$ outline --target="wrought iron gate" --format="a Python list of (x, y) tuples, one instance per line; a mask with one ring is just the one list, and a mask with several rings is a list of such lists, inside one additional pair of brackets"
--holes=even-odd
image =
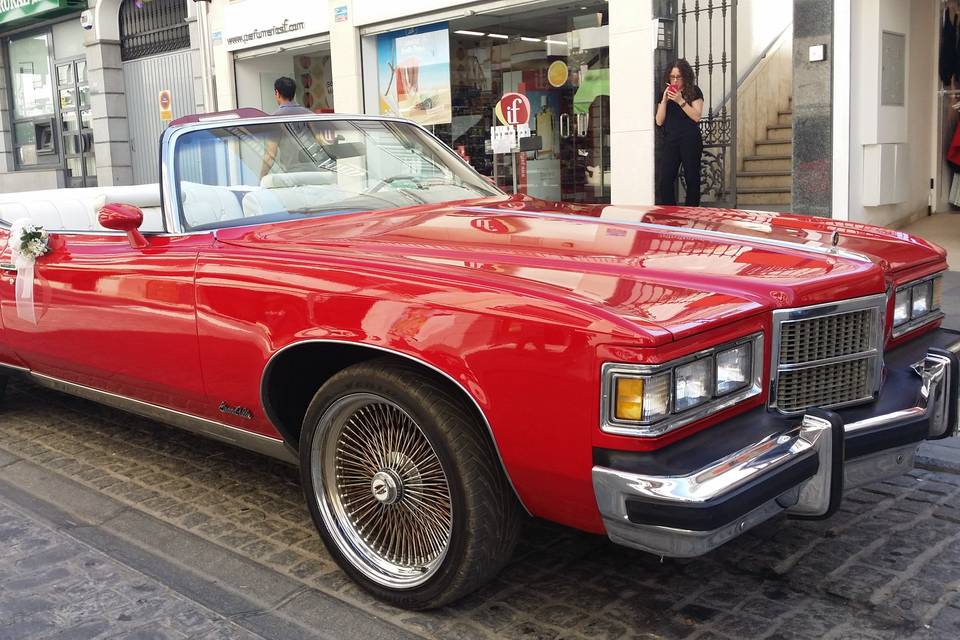
[(656, 94), (658, 101), (663, 89), (661, 79), (666, 66), (675, 58), (684, 58), (690, 63), (704, 97), (704, 104), (700, 125), (703, 142), (701, 177), (701, 201), (704, 206), (736, 206), (737, 99), (736, 38), (737, 0), (665, 0), (664, 13), (670, 14), (673, 29), (672, 38), (667, 34), (662, 34), (661, 41), (670, 47), (659, 47), (655, 79), (658, 87)]

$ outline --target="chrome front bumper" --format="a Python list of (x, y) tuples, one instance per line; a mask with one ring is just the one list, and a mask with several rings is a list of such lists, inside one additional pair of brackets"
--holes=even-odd
[[(957, 435), (959, 410), (957, 393), (960, 341), (945, 349), (933, 349), (913, 367), (920, 382), (912, 406), (877, 415), (857, 415), (847, 423), (839, 413), (811, 409), (798, 423), (754, 441), (746, 446), (677, 475), (661, 474), (670, 468), (671, 453), (663, 457), (669, 462), (644, 463), (592, 467), (595, 496), (609, 536), (614, 542), (663, 556), (690, 557), (704, 554), (781, 512), (802, 518), (826, 518), (838, 507), (844, 490), (902, 474), (913, 468), (917, 445), (924, 439), (934, 439)], [(660, 473), (642, 473), (645, 463)], [(706, 431), (724, 430), (724, 423)]]

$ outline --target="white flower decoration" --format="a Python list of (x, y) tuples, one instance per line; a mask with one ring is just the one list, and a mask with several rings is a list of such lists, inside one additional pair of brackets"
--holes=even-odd
[(19, 268), (33, 265), (37, 259), (49, 252), (48, 233), (42, 226), (33, 224), (29, 219), (20, 219), (11, 224), (10, 234), (11, 256), (15, 265)]

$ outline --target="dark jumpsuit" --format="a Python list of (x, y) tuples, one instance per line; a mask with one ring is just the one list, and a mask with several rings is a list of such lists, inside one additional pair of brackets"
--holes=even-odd
[[(699, 206), (700, 200), (702, 142), (699, 124), (693, 121), (676, 102), (671, 100), (667, 102), (665, 119), (662, 127), (664, 135), (659, 178), (656, 188), (656, 203), (664, 205), (677, 205), (675, 184), (681, 163), (683, 167), (686, 187), (686, 196), (685, 205), (690, 206)], [(701, 90), (695, 85), (693, 89), (694, 97), (690, 102), (704, 98)]]

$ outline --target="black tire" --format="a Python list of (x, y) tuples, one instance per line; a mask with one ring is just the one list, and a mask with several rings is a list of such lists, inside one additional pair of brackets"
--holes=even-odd
[[(306, 412), (300, 439), (301, 479), (310, 513), (330, 554), (348, 575), (370, 593), (393, 606), (414, 610), (434, 609), (464, 596), (492, 580), (509, 560), (523, 524), (523, 512), (500, 466), (496, 451), (485, 428), (461, 400), (422, 371), (391, 358), (380, 358), (349, 367), (331, 378), (316, 393)], [(445, 551), (433, 560), (430, 569), (414, 566), (422, 583), (399, 585), (391, 581), (389, 570), (379, 577), (369, 558), (372, 546), (349, 537), (375, 527), (376, 515), (359, 526), (353, 521), (360, 518), (345, 511), (362, 512), (353, 498), (362, 492), (376, 514), (392, 508), (400, 509), (405, 498), (416, 508), (416, 482), (411, 482), (409, 493), (398, 475), (393, 490), (395, 502), (385, 506), (382, 488), (371, 474), (371, 489), (364, 489), (359, 471), (343, 479), (351, 460), (341, 453), (341, 444), (349, 449), (358, 431), (349, 431), (359, 418), (372, 415), (389, 416), (384, 424), (400, 424), (409, 431), (408, 416), (425, 438), (439, 462), (448, 491), (444, 494), (449, 510)], [(391, 570), (405, 570), (406, 565), (390, 563)], [(415, 469), (408, 458), (399, 467)], [(384, 399), (388, 404), (374, 404), (376, 398)], [(390, 454), (390, 461), (403, 457), (399, 454)], [(343, 511), (337, 517), (334, 513), (338, 504)], [(383, 406), (392, 413), (376, 413)], [(422, 487), (424, 476), (415, 475)], [(424, 530), (434, 525), (425, 520)], [(355, 491), (343, 500), (343, 493)], [(421, 535), (418, 540), (434, 540)], [(336, 437), (337, 447), (329, 444)]]

